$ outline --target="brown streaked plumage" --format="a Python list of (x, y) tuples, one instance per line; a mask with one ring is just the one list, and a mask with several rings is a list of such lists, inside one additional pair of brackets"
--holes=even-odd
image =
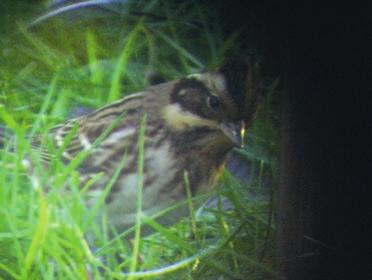
[[(81, 117), (70, 120), (50, 130), (50, 137), (58, 148), (66, 146), (61, 157), (66, 164), (84, 150), (90, 152), (79, 166), (83, 183), (96, 174), (101, 172), (105, 175), (87, 190), (87, 206), (94, 206), (124, 156), (126, 160), (118, 178), (105, 199), (104, 209), (107, 213), (110, 225), (121, 231), (134, 223), (136, 214), (138, 143), (140, 123), (145, 115), (146, 121), (144, 140), (144, 164), (142, 210), (147, 215), (152, 215), (176, 203), (181, 202), (187, 198), (184, 175), (187, 171), (192, 196), (209, 192), (215, 183), (224, 165), (227, 153), (239, 144), (241, 129), (250, 125), (254, 117), (256, 106), (256, 95), (252, 79), (252, 71), (249, 65), (237, 61), (228, 63), (217, 71), (208, 72), (152, 86), (141, 92), (130, 95), (114, 103)], [(162, 220), (165, 224), (171, 222), (185, 214), (185, 209), (176, 211)], [(47, 164), (52, 156), (43, 150), (43, 158)], [(40, 147), (41, 143), (37, 138), (33, 143), (33, 147)]]

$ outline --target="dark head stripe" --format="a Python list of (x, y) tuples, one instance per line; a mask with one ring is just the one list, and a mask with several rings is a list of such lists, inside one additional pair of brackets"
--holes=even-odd
[(230, 95), (233, 101), (239, 110), (244, 110), (246, 105), (244, 101), (245, 101), (246, 97), (246, 79), (248, 74), (251, 70), (249, 64), (244, 62), (240, 60), (230, 60), (226, 63), (219, 69), (219, 73), (225, 77), (226, 81), (226, 85), (227, 91)]
[(176, 83), (171, 94), (170, 98), (171, 103), (179, 102), (180, 100), (179, 92), (184, 89), (196, 89), (200, 91), (204, 91), (208, 96), (209, 92), (206, 86), (200, 81), (193, 78), (183, 78), (178, 82)]

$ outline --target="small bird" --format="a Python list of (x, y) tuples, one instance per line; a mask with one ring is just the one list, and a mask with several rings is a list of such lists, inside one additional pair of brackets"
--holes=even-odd
[[(60, 156), (63, 162), (67, 164), (81, 153), (87, 151), (77, 168), (81, 176), (81, 186), (98, 174), (104, 174), (86, 190), (87, 205), (91, 207), (104, 195), (103, 207), (107, 214), (109, 226), (115, 228), (117, 232), (121, 232), (135, 223), (137, 211), (137, 190), (142, 181), (142, 212), (149, 216), (187, 199), (189, 189), (192, 197), (210, 192), (215, 184), (223, 168), (228, 152), (235, 147), (239, 147), (245, 131), (251, 124), (256, 113), (257, 97), (252, 67), (248, 63), (237, 60), (230, 60), (217, 70), (191, 75), (180, 79), (151, 86), (143, 91), (129, 95), (118, 101), (88, 114), (67, 121), (51, 129), (47, 137), (52, 141), (57, 149), (63, 147), (63, 151)], [(40, 150), (42, 161), (47, 165), (55, 156), (42, 147), (42, 137), (35, 137), (32, 141), (32, 146)], [(158, 220), (164, 224), (171, 224), (187, 214), (187, 206), (176, 210)], [(143, 144), (143, 157), (142, 176), (139, 170), (140, 166), (141, 140)]]

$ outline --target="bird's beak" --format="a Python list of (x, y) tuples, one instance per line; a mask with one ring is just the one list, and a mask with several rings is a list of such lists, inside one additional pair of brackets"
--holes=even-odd
[(236, 123), (229, 122), (225, 122), (221, 123), (220, 127), (224, 134), (233, 142), (235, 146), (243, 148), (244, 144), (244, 140), (246, 132), (246, 126), (244, 121), (240, 121)]

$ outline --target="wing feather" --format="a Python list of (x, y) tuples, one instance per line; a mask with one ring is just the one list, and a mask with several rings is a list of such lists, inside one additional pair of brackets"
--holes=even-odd
[[(77, 118), (66, 121), (66, 122), (54, 127), (48, 132), (49, 138), (54, 144), (56, 149), (61, 151), (61, 158), (66, 164), (70, 161), (78, 154), (83, 151), (88, 151), (94, 147), (108, 147), (116, 144), (124, 147), (130, 143), (130, 139), (134, 137), (140, 117), (144, 112), (143, 104), (148, 92), (144, 91), (130, 95), (120, 100), (88, 114)], [(40, 150), (40, 157), (43, 162), (48, 163), (56, 156), (49, 149), (42, 144), (42, 137), (39, 136), (31, 140), (31, 147)], [(93, 152), (97, 158), (97, 163), (100, 164), (114, 154), (106, 149), (96, 148)], [(87, 166), (92, 164), (90, 162)]]

